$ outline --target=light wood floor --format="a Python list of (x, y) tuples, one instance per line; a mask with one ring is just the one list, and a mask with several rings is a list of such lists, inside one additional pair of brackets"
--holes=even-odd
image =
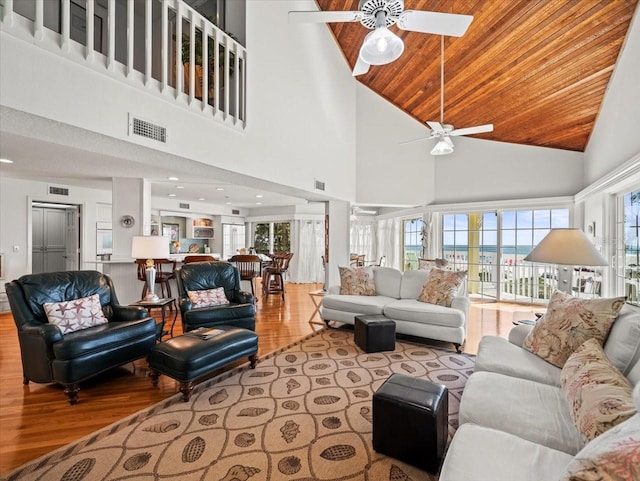
[[(86, 382), (81, 387), (78, 405), (70, 406), (59, 386), (34, 384), (23, 386), (20, 355), (15, 326), (11, 313), (3, 313), (0, 317), (0, 477), (17, 467), (51, 451), (167, 398), (178, 392), (177, 382), (161, 375), (159, 387), (154, 390), (147, 376), (148, 372), (144, 359), (137, 361)], [(323, 326), (308, 323), (314, 308), (309, 292), (322, 287), (315, 284), (287, 284), (286, 302), (282, 302), (279, 296), (271, 295), (265, 300), (262, 296), (257, 304), (256, 329), (259, 335), (261, 356), (296, 341)], [(514, 320), (533, 318), (533, 312), (540, 311), (539, 307), (500, 303), (473, 303), (470, 311), (467, 342), (463, 348), (465, 352), (475, 355), (480, 338), (484, 335), (497, 335), (506, 337)], [(173, 335), (181, 331), (179, 318)], [(314, 321), (321, 322), (317, 315)]]

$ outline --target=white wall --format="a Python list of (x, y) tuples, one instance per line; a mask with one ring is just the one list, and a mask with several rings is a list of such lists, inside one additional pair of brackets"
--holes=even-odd
[(636, 8), (635, 15), (628, 32), (625, 44), (619, 57), (602, 104), (599, 115), (585, 152), (585, 173), (584, 186), (589, 185), (636, 155), (640, 152), (640, 8)]
[[(353, 199), (355, 190), (355, 83), (343, 58), (326, 25), (288, 24), (287, 13), (292, 8), (306, 9), (317, 8), (311, 0), (296, 1), (247, 2), (247, 46), (249, 53), (247, 64), (247, 129), (242, 133), (202, 116), (199, 111), (199, 101), (189, 109), (161, 96), (154, 82), (145, 88), (140, 74), (134, 74), (134, 83), (125, 82), (120, 68), (107, 74), (99, 54), (91, 67), (87, 67), (78, 50), (77, 61), (61, 57), (56, 46), (47, 51), (2, 32), (0, 44), (0, 101), (3, 106), (60, 123), (61, 127), (56, 142), (63, 144), (79, 140), (71, 133), (65, 135), (64, 126), (68, 125), (99, 133), (109, 138), (131, 141), (127, 134), (128, 114), (133, 113), (168, 128), (168, 146), (152, 147), (167, 153), (280, 184), (313, 192), (315, 177), (326, 182), (326, 194), (340, 198)], [(157, 159), (148, 158), (144, 161), (154, 166), (171, 165), (171, 160), (163, 156)], [(15, 125), (2, 125), (2, 129), (25, 135), (39, 136), (38, 130), (15, 132)], [(97, 152), (97, 146), (85, 145), (87, 150)]]
[(447, 203), (548, 197), (573, 195), (583, 187), (583, 153), (483, 140), (464, 137), (454, 137), (455, 151), (451, 154), (435, 158), (436, 197), (434, 203)]
[(435, 195), (434, 160), (429, 154), (430, 145), (427, 141), (401, 145), (400, 142), (423, 138), (429, 136), (429, 129), (380, 96), (361, 84), (357, 86), (357, 162), (356, 203), (361, 204), (386, 205), (424, 205), (432, 202)]
[[(29, 263), (30, 233), (29, 219), (30, 201), (39, 201), (59, 203), (77, 204), (81, 205), (83, 226), (81, 240), (82, 257), (81, 262), (81, 268), (88, 268), (82, 261), (96, 260), (96, 225), (97, 203), (111, 203), (112, 198), (111, 191), (86, 188), (74, 186), (66, 186), (55, 182), (56, 186), (69, 188), (69, 196), (49, 195), (47, 183), (14, 179), (0, 175), (0, 252), (5, 253), (5, 279), (0, 285), (0, 292), (4, 292), (4, 283), (31, 272)], [(18, 252), (13, 252), (13, 246), (18, 246)]]

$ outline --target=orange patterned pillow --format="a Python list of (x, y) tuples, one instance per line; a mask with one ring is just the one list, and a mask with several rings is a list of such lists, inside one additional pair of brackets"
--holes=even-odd
[(340, 295), (352, 295), (371, 296), (375, 295), (375, 286), (373, 280), (373, 275), (370, 268), (364, 268), (356, 267), (352, 268), (344, 267), (339, 267), (340, 277)]
[(572, 418), (577, 428), (590, 441), (594, 439), (612, 427), (626, 420), (637, 412), (632, 399), (632, 388), (630, 383), (608, 359), (598, 341), (592, 338), (579, 347), (567, 360), (561, 372), (561, 386), (569, 407)]
[(433, 268), (429, 274), (420, 294), (417, 300), (423, 302), (450, 307), (460, 287), (465, 280), (467, 275), (467, 271), (447, 271), (437, 268)]
[(108, 323), (107, 319), (104, 315), (100, 302), (99, 295), (96, 294), (91, 296), (74, 300), (55, 303), (44, 303), (43, 307), (48, 319), (49, 323), (57, 325), (60, 329), (63, 335), (69, 333), (103, 324)]
[(555, 291), (550, 298), (547, 310), (524, 340), (523, 347), (554, 365), (562, 368), (568, 357), (581, 345), (588, 339), (595, 338), (602, 346), (613, 323), (625, 301), (624, 297), (605, 299), (583, 299), (574, 297), (561, 291)]
[(192, 308), (199, 308), (223, 305), (228, 305), (229, 301), (226, 297), (223, 286), (215, 289), (192, 291), (187, 291), (188, 296), (192, 303)]

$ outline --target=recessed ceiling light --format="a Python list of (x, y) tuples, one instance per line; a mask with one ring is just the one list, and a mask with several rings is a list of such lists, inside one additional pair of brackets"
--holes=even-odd
[(258, 194), (254, 197), (259, 198), (263, 198), (263, 195), (262, 194)]
[(0, 163), (12, 164), (14, 162), (11, 160), (3, 158), (0, 158)]
[(178, 189), (184, 189), (184, 186), (181, 186), (179, 185), (175, 187)]
[(169, 179), (167, 180), (174, 181), (178, 181), (179, 179), (178, 177), (172, 176), (167, 178)]
[(226, 202), (226, 205), (231, 205), (231, 202)]
[(262, 202), (256, 202), (256, 205), (262, 205)]
[(171, 193), (167, 195), (171, 197), (176, 197), (176, 194), (175, 193)]
[(216, 188), (217, 191), (224, 191), (224, 188), (220, 187)]
[(202, 197), (198, 198), (199, 201), (205, 201), (206, 199)]

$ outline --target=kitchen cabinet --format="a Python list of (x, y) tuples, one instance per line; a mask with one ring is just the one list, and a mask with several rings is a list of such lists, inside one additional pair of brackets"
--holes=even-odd
[(187, 221), (187, 238), (194, 239), (210, 239), (214, 238), (214, 233), (213, 220), (209, 218), (195, 218)]

